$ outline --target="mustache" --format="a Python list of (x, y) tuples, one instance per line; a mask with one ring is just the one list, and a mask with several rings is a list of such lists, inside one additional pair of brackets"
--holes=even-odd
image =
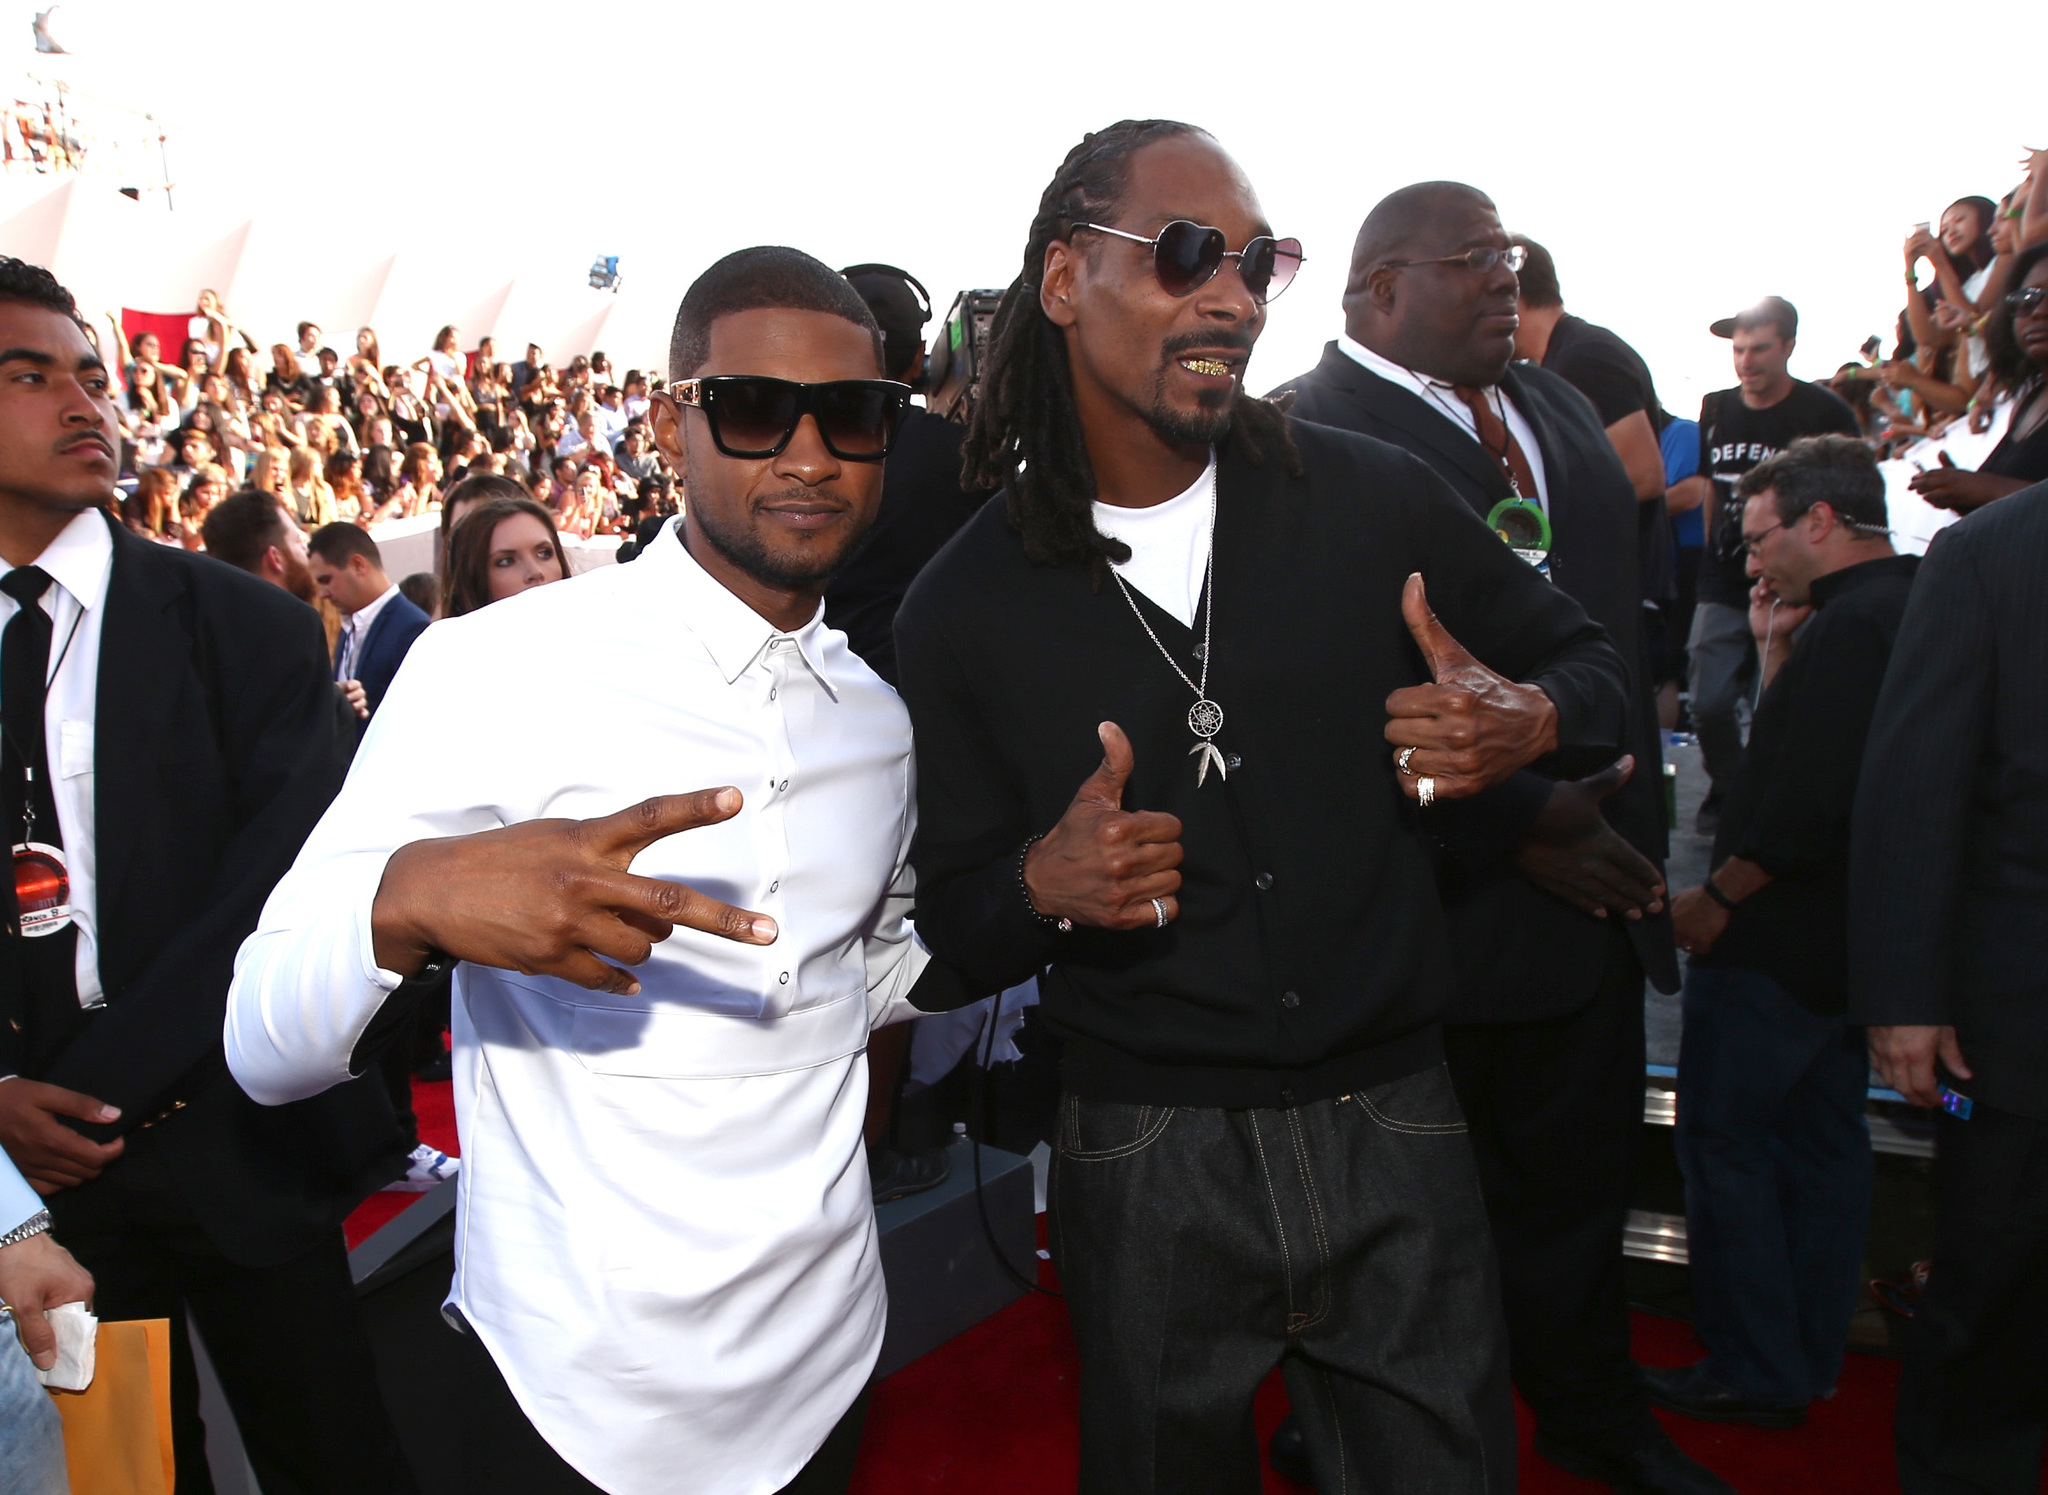
[(813, 488), (798, 484), (792, 484), (774, 492), (755, 496), (750, 502), (750, 507), (757, 509), (787, 500), (828, 502), (849, 510), (853, 505), (837, 491), (836, 485), (826, 485)]
[(1169, 359), (1191, 351), (1227, 350), (1241, 352), (1248, 356), (1255, 346), (1256, 337), (1240, 330), (1217, 329), (1212, 331), (1196, 331), (1178, 334), (1166, 340), (1161, 351)]

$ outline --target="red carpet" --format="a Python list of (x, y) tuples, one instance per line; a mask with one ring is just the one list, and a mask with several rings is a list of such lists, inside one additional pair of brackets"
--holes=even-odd
[[(412, 1086), (420, 1140), (451, 1155), (459, 1155), (450, 1082), (416, 1082)], [(422, 1196), (415, 1193), (379, 1193), (371, 1196), (348, 1217), (344, 1227), (347, 1244), (352, 1249), (376, 1230)]]
[[(1077, 1362), (1062, 1302), (1035, 1295), (1017, 1302), (880, 1384), (875, 1392), (852, 1495), (1055, 1495), (1075, 1488), (1078, 1467)], [(1899, 1367), (1887, 1358), (1850, 1353), (1835, 1398), (1813, 1408), (1804, 1426), (1787, 1432), (1701, 1423), (1659, 1413), (1676, 1442), (1746, 1495), (1891, 1495), (1898, 1490), (1892, 1467), (1891, 1415)], [(1640, 1314), (1635, 1317), (1636, 1358), (1649, 1365), (1686, 1364), (1703, 1353), (1687, 1324)], [(1533, 1454), (1531, 1421), (1519, 1407), (1522, 1495), (1596, 1495), (1603, 1487), (1565, 1475)], [(421, 1139), (452, 1154), (457, 1151), (450, 1085), (444, 1082), (414, 1085)], [(347, 1221), (348, 1243), (355, 1245), (421, 1196), (388, 1193), (372, 1196)], [(1261, 1390), (1254, 1412), (1262, 1443), (1286, 1411), (1286, 1396), (1276, 1373)], [(1264, 1495), (1301, 1495), (1303, 1489), (1266, 1470)]]
[[(853, 1495), (1049, 1495), (1075, 1489), (1078, 1465), (1077, 1362), (1061, 1302), (1036, 1295), (1011, 1306), (876, 1387)], [(1815, 1491), (1884, 1495), (1898, 1491), (1892, 1470), (1890, 1414), (1897, 1378), (1895, 1361), (1851, 1353), (1835, 1399), (1814, 1409), (1804, 1427), (1784, 1432), (1705, 1424), (1659, 1414), (1680, 1445), (1746, 1495), (1815, 1495)], [(1685, 1364), (1702, 1354), (1687, 1325), (1637, 1314), (1635, 1342), (1638, 1359), (1652, 1365)], [(1519, 1408), (1523, 1495), (1594, 1495), (1606, 1488), (1565, 1475), (1533, 1454), (1531, 1421)], [(1277, 1372), (1262, 1389), (1254, 1411), (1262, 1444), (1287, 1407)], [(1300, 1495), (1303, 1489), (1266, 1470), (1265, 1495)]]

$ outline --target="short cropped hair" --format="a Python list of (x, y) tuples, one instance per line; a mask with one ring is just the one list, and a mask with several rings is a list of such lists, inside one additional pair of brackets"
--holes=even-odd
[(0, 303), (33, 305), (67, 316), (83, 330), (87, 325), (78, 313), (74, 297), (47, 268), (12, 257), (0, 256)]
[(375, 541), (359, 526), (346, 522), (332, 522), (316, 530), (307, 542), (309, 552), (334, 565), (346, 566), (352, 556), (360, 556), (382, 570), (381, 553)]
[(711, 265), (688, 289), (676, 313), (669, 353), (669, 378), (682, 379), (693, 376), (709, 358), (712, 325), (718, 318), (743, 311), (768, 308), (814, 311), (838, 316), (866, 330), (872, 336), (878, 369), (883, 363), (883, 336), (871, 310), (851, 284), (829, 266), (800, 250), (782, 246), (761, 246), (735, 251)]
[(1832, 434), (1803, 438), (1747, 471), (1738, 482), (1737, 494), (1746, 501), (1768, 491), (1774, 493), (1779, 520), (1788, 526), (1800, 519), (1818, 503), (1826, 502), (1847, 525), (1865, 535), (1890, 532), (1884, 480), (1871, 445), (1859, 438)]
[(215, 505), (203, 521), (201, 532), (207, 553), (239, 569), (254, 573), (268, 549), (286, 542), (285, 526), (289, 521), (274, 495), (250, 487), (237, 491)]
[(1563, 303), (1554, 259), (1546, 247), (1522, 234), (1514, 234), (1510, 236), (1511, 244), (1523, 248), (1526, 257), (1523, 268), (1518, 273), (1520, 298), (1531, 308), (1561, 307)]

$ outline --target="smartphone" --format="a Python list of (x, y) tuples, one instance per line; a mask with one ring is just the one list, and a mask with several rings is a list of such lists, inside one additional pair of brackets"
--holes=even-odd
[(1973, 1109), (1973, 1102), (1970, 1098), (1959, 1093), (1944, 1084), (1939, 1090), (1939, 1102), (1941, 1109), (1963, 1121), (1970, 1120)]

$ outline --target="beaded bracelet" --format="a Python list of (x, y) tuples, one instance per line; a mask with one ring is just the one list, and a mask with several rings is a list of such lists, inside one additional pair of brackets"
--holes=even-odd
[(1032, 847), (1043, 838), (1045, 833), (1040, 833), (1029, 838), (1020, 850), (1017, 863), (1017, 882), (1027, 909), (1034, 919), (1063, 933), (1071, 932), (1074, 926), (1071, 919), (1043, 914), (1035, 906), (1025, 876), (1025, 862)]

